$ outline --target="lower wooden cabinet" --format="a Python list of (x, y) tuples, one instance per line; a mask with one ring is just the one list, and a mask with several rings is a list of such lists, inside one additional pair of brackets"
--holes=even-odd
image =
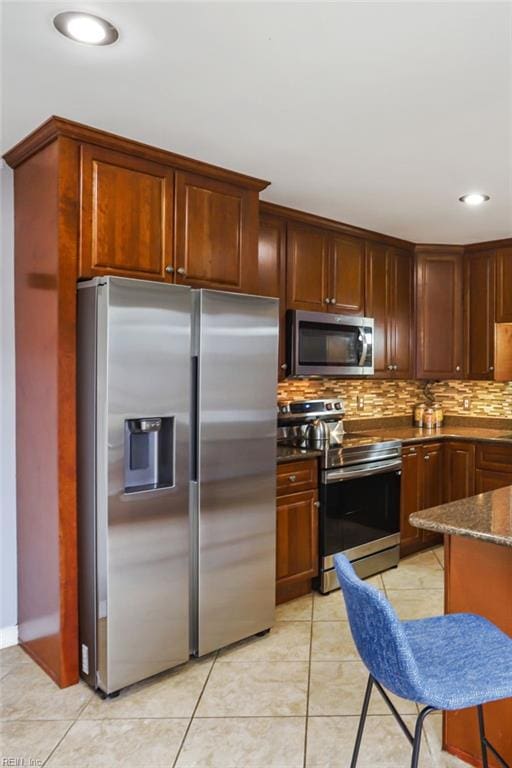
[(401, 538), (401, 553), (405, 554), (421, 547), (422, 531), (409, 523), (409, 516), (420, 509), (422, 496), (420, 475), (421, 445), (405, 446), (402, 451), (401, 503), (401, 522), (400, 526)]
[(418, 529), (410, 525), (409, 517), (413, 512), (451, 502), (477, 494), (498, 489), (512, 484), (512, 444), (500, 442), (472, 442), (460, 440), (451, 440), (445, 443), (433, 442), (404, 446), (402, 450), (401, 517), (401, 554), (406, 555), (442, 540), (439, 534)]
[(414, 528), (409, 522), (409, 515), (416, 511), (443, 504), (443, 447), (441, 443), (424, 443), (404, 447), (402, 453), (401, 513), (401, 539), (400, 550), (402, 555), (406, 555), (425, 547), (430, 546), (442, 540), (440, 535), (432, 532)]
[(512, 484), (512, 445), (493, 443), (479, 443), (476, 448), (476, 478), (475, 482), (476, 488), (476, 493), (480, 493), (498, 489)]
[(444, 447), (445, 455), (445, 488), (444, 501), (449, 502), (454, 501), (471, 496), (475, 494), (475, 462), (476, 446), (472, 443), (460, 441), (447, 442)]
[[(318, 573), (318, 498), (316, 468), (316, 461), (298, 461), (278, 465), (278, 493), (276, 511), (276, 603), (278, 604), (311, 591), (311, 581)], [(309, 485), (307, 490), (296, 490), (292, 485), (297, 482), (300, 488)], [(283, 480), (286, 484), (283, 489)]]

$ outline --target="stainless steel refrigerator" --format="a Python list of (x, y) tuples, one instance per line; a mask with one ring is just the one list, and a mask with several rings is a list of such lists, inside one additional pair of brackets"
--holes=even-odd
[(183, 287), (126, 278), (103, 277), (78, 285), (78, 442), (80, 625), (81, 675), (89, 684), (107, 694), (188, 660), (190, 653), (201, 655), (272, 627), (274, 612), (275, 568), (275, 499), (276, 391), (278, 308), (275, 299)]

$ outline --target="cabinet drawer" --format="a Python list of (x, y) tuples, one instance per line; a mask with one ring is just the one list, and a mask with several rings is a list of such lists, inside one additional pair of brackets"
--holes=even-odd
[(512, 472), (499, 472), (483, 469), (476, 469), (476, 493), (482, 493), (491, 491), (511, 485), (512, 485)]
[(512, 445), (496, 443), (478, 443), (476, 451), (476, 468), (494, 470), (500, 472), (512, 472)]
[(277, 495), (282, 495), (317, 488), (317, 463), (315, 459), (311, 460), (289, 462), (284, 464), (278, 464), (277, 469)]

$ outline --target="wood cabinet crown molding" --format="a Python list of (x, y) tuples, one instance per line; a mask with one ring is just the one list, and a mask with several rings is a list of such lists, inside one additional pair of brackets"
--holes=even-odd
[(498, 248), (502, 248), (512, 246), (512, 237), (508, 237), (506, 238), (498, 239), (496, 240), (472, 243), (465, 246), (465, 250), (470, 253), (474, 251), (492, 250)]
[(416, 254), (422, 253), (429, 254), (454, 254), (463, 255), (467, 246), (451, 244), (444, 245), (440, 244), (415, 244), (414, 249)]
[(10, 167), (15, 168), (34, 154), (59, 137), (63, 136), (79, 142), (84, 142), (135, 155), (143, 159), (169, 165), (176, 169), (191, 172), (241, 185), (248, 188), (260, 191), (269, 186), (270, 182), (178, 154), (112, 133), (57, 116), (52, 116), (2, 156)]
[(413, 250), (415, 243), (389, 235), (358, 227), (342, 222), (311, 213), (269, 202), (260, 200), (260, 213), (269, 214), (280, 217), (292, 222), (296, 222), (331, 230), (335, 233), (339, 233), (361, 238), (374, 240), (406, 249)]

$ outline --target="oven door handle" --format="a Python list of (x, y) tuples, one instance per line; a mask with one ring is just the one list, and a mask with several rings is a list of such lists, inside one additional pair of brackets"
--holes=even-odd
[(358, 340), (362, 342), (362, 349), (359, 361), (359, 366), (363, 367), (366, 359), (367, 354), (368, 346), (365, 329), (363, 326), (359, 327), (359, 331), (360, 335)]
[(400, 470), (402, 465), (401, 459), (381, 463), (377, 466), (366, 466), (359, 469), (343, 468), (325, 472), (322, 481), (323, 485), (336, 482), (342, 482), (348, 480), (376, 475), (391, 472), (395, 470)]

